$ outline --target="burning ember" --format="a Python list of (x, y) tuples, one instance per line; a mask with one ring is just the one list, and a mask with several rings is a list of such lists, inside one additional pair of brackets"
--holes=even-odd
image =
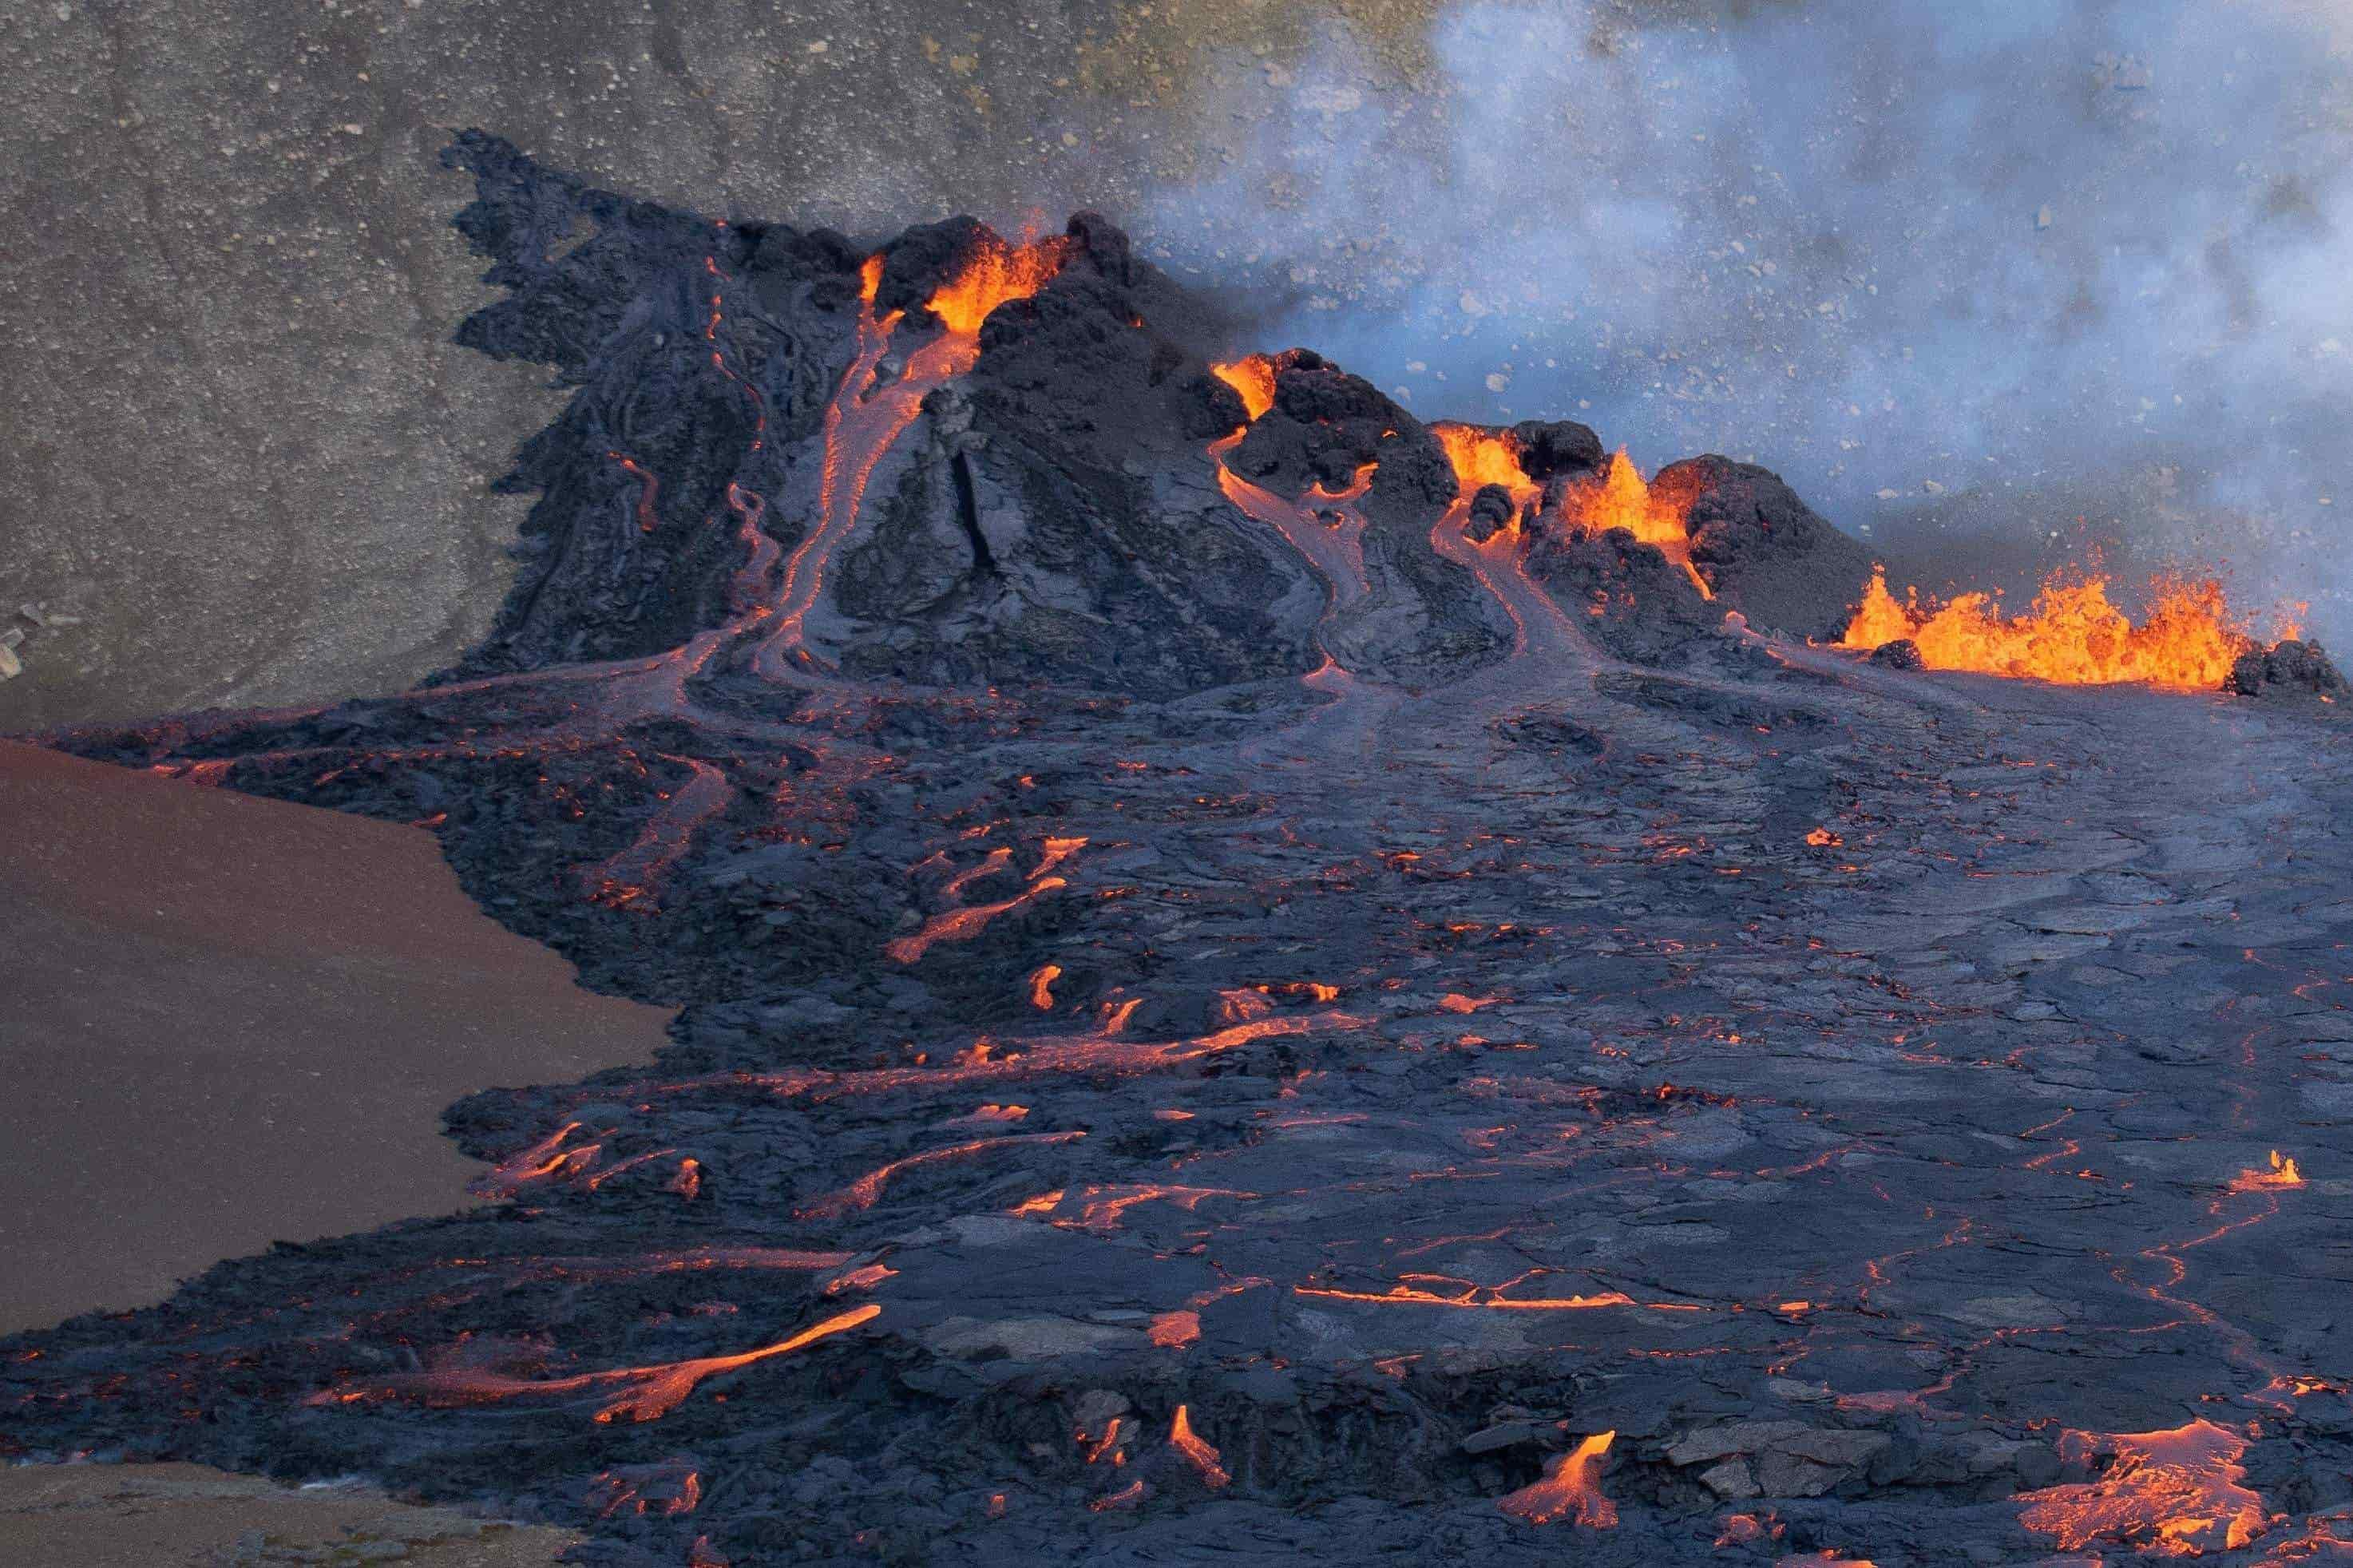
[(1592, 1529), (1611, 1529), (1619, 1523), (1616, 1505), (1600, 1493), (1597, 1478), (1600, 1462), (1614, 1440), (1615, 1431), (1605, 1431), (1583, 1438), (1573, 1450), (1549, 1462), (1545, 1479), (1499, 1500), (1498, 1506), (1505, 1512), (1530, 1524), (1548, 1524), (1566, 1519)]
[(2063, 1485), (2026, 1494), (2021, 1521), (2030, 1531), (2051, 1536), (2062, 1550), (2073, 1552), (2101, 1543), (2174, 1556), (2196, 1556), (2244, 1547), (2266, 1531), (2272, 1521), (2259, 1495), (2241, 1485), (2245, 1436), (2201, 1418), (2174, 1429), (2110, 1436), (2068, 1431), (2062, 1444), (2063, 1454), (2079, 1459), (2113, 1454), (2114, 1465), (2098, 1481)]
[(2229, 614), (2219, 581), (2158, 577), (2148, 587), (2149, 611), (2137, 626), (2109, 601), (2105, 577), (2055, 574), (2046, 580), (2027, 613), (2007, 616), (1987, 594), (1964, 594), (1938, 608), (1924, 608), (1912, 590), (1901, 604), (1889, 593), (1883, 573), (1876, 571), (1839, 647), (1867, 650), (1906, 638), (1916, 647), (1925, 668), (2038, 679), (2063, 684), (2144, 683), (2168, 687), (2211, 689), (2218, 688), (2253, 641)]

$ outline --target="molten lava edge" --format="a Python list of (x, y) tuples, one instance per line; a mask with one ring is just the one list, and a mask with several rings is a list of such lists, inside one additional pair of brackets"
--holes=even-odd
[[(1864, 554), (1762, 468), (1704, 456), (1647, 475), (1575, 422), (1431, 426), (1309, 350), (1226, 358), (1220, 321), (1097, 216), (1017, 241), (960, 218), (860, 247), (826, 231), (708, 220), (593, 190), (478, 133), (452, 151), (478, 185), (459, 222), (507, 293), (460, 330), (470, 345), (552, 364), (575, 397), (518, 457), (517, 486), (538, 490), (516, 590), (466, 666), (396, 697), (70, 732), (54, 744), (179, 778), (425, 826), (486, 910), (573, 958), (589, 985), (681, 1008), (659, 1061), (571, 1083), (484, 1090), (449, 1109), (450, 1135), (483, 1164), (477, 1209), (222, 1263), (161, 1307), (0, 1341), (0, 1456), (191, 1459), (295, 1477), (353, 1475), (579, 1527), (586, 1563), (1226, 1561), (1245, 1536), (1273, 1560), (1617, 1564), (2032, 1561), (2058, 1552), (2286, 1563), (2344, 1554), (2353, 1524), (2340, 1244), (2350, 1209), (2353, 755), (2325, 710), (2151, 690), (2334, 691), (2316, 648), (2248, 649), (2212, 590), (2186, 587), (2131, 624), (2094, 581), (2050, 588), (2028, 615), (1896, 602)], [(2052, 685), (1914, 681), (1840, 652), (1900, 642), (1936, 667), (2037, 676)]]

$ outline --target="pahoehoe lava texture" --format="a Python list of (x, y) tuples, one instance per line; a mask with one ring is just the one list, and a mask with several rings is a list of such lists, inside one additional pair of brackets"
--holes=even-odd
[[(292, 1477), (353, 1472), (586, 1527), (591, 1563), (1317, 1561), (1937, 1563), (2192, 1548), (2236, 1563), (2326, 1554), (2353, 1526), (2343, 1228), (2352, 1205), (2353, 1013), (2344, 1016), (2348, 753), (2330, 704), (1930, 676), (1805, 646), (1843, 620), (1868, 562), (1765, 470), (1702, 458), (1659, 479), (1689, 489), (1692, 574), (1631, 536), (1514, 519), (1507, 488), (1461, 497), (1438, 436), (1363, 381), (1304, 351), (1278, 356), (1259, 417), (1211, 368), (1226, 328), (1093, 216), (1022, 253), (965, 220), (912, 230), (871, 254), (829, 233), (707, 220), (595, 191), (477, 134), (451, 151), (480, 187), (459, 221), (511, 293), (461, 329), (484, 352), (548, 363), (576, 395), (508, 482), (542, 492), (497, 632), (464, 666), (400, 698), (50, 736), (77, 753), (432, 827), (485, 908), (576, 960), (594, 986), (686, 1007), (656, 1068), (473, 1096), (448, 1116), (499, 1205), (221, 1264), (161, 1307), (0, 1342), (0, 1453), (185, 1458)], [(1606, 462), (1594, 432), (1557, 424), (1518, 433), (1534, 485), (1588, 481)], [(976, 324), (944, 292), (976, 261), (1052, 268)], [(2246, 688), (2334, 692), (2295, 648), (2246, 667)]]

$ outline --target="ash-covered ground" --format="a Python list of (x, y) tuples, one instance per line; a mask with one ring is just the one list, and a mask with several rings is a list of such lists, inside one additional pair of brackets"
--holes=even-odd
[[(2300, 651), (2250, 666), (2253, 697), (1933, 676), (1807, 646), (1844, 622), (1870, 562), (1765, 470), (1702, 458), (1653, 481), (1688, 506), (1681, 553), (1558, 521), (1606, 450), (1582, 426), (1521, 426), (1514, 482), (1469, 484), (1440, 433), (1313, 353), (1279, 355), (1258, 399), (1209, 369), (1244, 345), (1092, 216), (1026, 249), (951, 223), (865, 251), (825, 232), (718, 224), (595, 191), (469, 135), (480, 198), (459, 218), (511, 295), (464, 325), (463, 342), (553, 365), (575, 396), (511, 481), (543, 492), (499, 628), (464, 667), (402, 698), (49, 737), (77, 753), (432, 827), (486, 909), (575, 959), (596, 987), (687, 1007), (657, 1068), (478, 1095), (448, 1112), (459, 1145), (493, 1163), (478, 1211), (222, 1264), (163, 1306), (0, 1342), (0, 1453), (192, 1460), (294, 1478), (347, 1474), (588, 1529), (594, 1563), (1785, 1562), (2327, 1561), (2353, 1553), (2352, 1405), (2347, 1394), (2353, 1014), (2341, 1018), (2353, 756)], [(974, 318), (975, 267), (1012, 291)]]

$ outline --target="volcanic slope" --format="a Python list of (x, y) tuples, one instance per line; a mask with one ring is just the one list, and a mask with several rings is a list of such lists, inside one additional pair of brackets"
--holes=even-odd
[(1607, 459), (1582, 426), (1525, 428), (1491, 477), (1362, 382), (1304, 353), (1209, 368), (1219, 326), (1097, 219), (1025, 243), (960, 222), (912, 231), (870, 258), (827, 234), (712, 223), (594, 191), (469, 136), (480, 197), (459, 219), (512, 294), (467, 323), (468, 342), (549, 362), (579, 392), (513, 481), (544, 490), (500, 630), (467, 668), (413, 693), (314, 712), (200, 715), (52, 742), (217, 785), (430, 824), (484, 907), (628, 996), (687, 1004), (658, 1067), (461, 1101), (449, 1130), (489, 1169), (480, 1210), (221, 1264), (162, 1306), (0, 1342), (0, 1451), (192, 1460), (294, 1478), (352, 1473), (586, 1529), (586, 1563), (976, 1562), (1949, 1563), (2200, 1553), (2229, 1563), (2327, 1558), (2353, 1531), (2343, 1226), (2353, 1213), (2353, 1013), (2346, 1012), (2348, 742), (2317, 704), (1900, 671), (1755, 628), (1837, 626), (1863, 585), (1816, 584), (1778, 549), (1855, 564), (1762, 470), (1704, 462), (1686, 471), (1742, 487), (1684, 551), (1563, 523)]

